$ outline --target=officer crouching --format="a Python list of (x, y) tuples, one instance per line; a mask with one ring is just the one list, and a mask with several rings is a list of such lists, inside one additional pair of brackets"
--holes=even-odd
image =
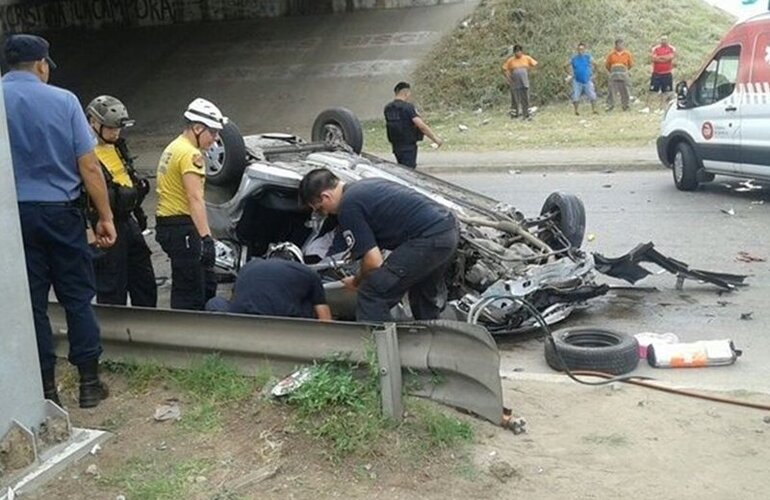
[(157, 291), (150, 250), (141, 232), (147, 228), (147, 218), (141, 205), (149, 190), (149, 182), (135, 171), (125, 140), (120, 136), (123, 129), (133, 125), (125, 105), (115, 97), (103, 95), (91, 101), (85, 111), (98, 142), (95, 152), (101, 164), (106, 182), (117, 234), (116, 244), (95, 259), (97, 302), (103, 304), (126, 305), (129, 295), (132, 306), (157, 307)]

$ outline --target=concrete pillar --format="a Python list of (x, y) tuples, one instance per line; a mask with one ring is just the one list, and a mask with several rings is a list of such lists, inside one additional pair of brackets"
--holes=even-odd
[(7, 433), (15, 421), (29, 429), (36, 429), (46, 416), (46, 408), (43, 397), (42, 386), (24, 256), (8, 133), (7, 121), (2, 93), (2, 83), (0, 80), (0, 233), (2, 237), (0, 248), (0, 361), (0, 439)]

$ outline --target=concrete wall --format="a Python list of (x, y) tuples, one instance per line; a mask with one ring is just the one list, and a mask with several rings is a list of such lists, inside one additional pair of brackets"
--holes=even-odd
[(464, 0), (25, 0), (0, 0), (0, 32), (39, 32), (76, 27), (95, 29), (116, 26), (131, 27), (155, 26), (191, 22), (248, 19), (294, 15), (308, 15), (350, 12), (358, 10), (420, 7), (459, 2)]

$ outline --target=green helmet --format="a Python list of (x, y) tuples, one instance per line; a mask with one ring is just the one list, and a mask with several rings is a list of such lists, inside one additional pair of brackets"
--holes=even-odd
[(96, 119), (102, 126), (113, 128), (126, 128), (134, 125), (134, 120), (130, 119), (128, 113), (127, 109), (121, 101), (114, 97), (107, 95), (102, 95), (92, 100), (86, 108), (86, 114)]

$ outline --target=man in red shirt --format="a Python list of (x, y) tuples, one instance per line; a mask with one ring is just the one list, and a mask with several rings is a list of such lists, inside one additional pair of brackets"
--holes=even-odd
[(674, 47), (668, 43), (668, 37), (664, 35), (660, 39), (660, 43), (651, 49), (652, 72), (649, 89), (648, 106), (649, 108), (649, 97), (656, 93), (660, 93), (659, 111), (663, 109), (670, 96), (673, 89), (673, 78), (672, 73), (676, 51)]

